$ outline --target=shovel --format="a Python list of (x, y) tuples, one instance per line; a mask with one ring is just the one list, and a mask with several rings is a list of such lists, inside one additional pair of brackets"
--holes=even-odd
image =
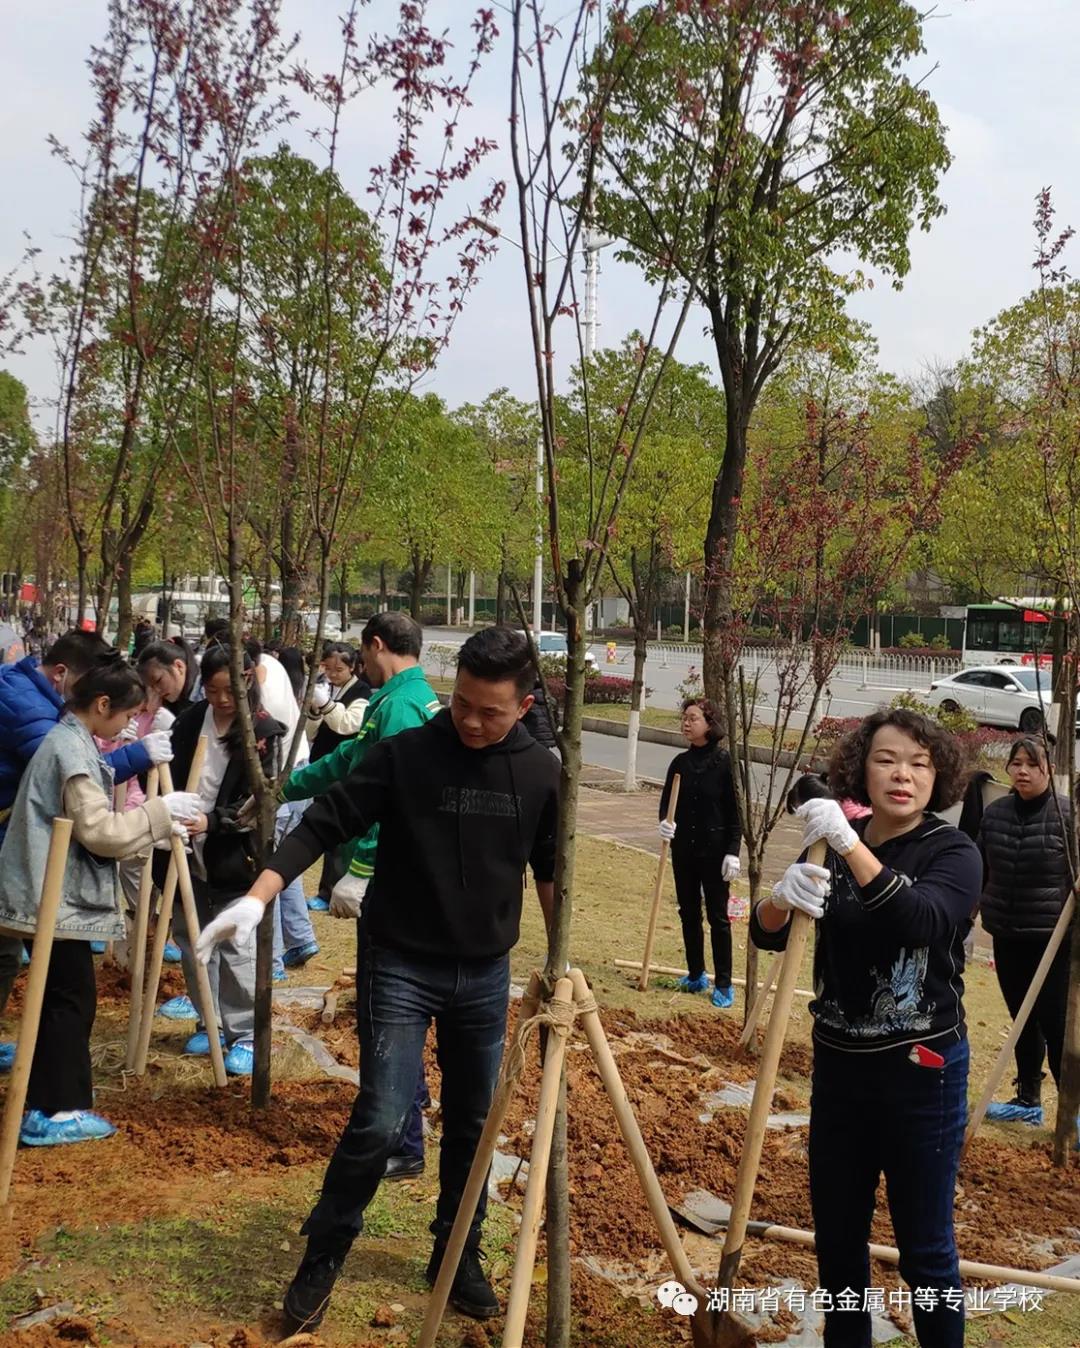
[[(731, 1288), (738, 1273), (779, 1064), (797, 981), (811, 928), (811, 918), (796, 910), (790, 918), (786, 950), (778, 976), (772, 1011), (765, 1034), (717, 1281), (717, 1286)], [(758, 1343), (755, 1330), (733, 1313), (700, 1307), (691, 1322), (694, 1348), (753, 1348)], [(807, 858), (809, 864), (824, 865), (827, 844), (821, 840), (810, 847)]]

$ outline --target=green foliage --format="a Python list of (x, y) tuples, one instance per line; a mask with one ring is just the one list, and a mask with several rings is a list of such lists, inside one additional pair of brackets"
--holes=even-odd
[(915, 712), (937, 722), (945, 729), (954, 734), (961, 735), (973, 734), (978, 728), (978, 723), (972, 714), (962, 707), (955, 711), (947, 711), (940, 707), (923, 701), (914, 692), (904, 691), (896, 696), (890, 704), (891, 707)]
[(912, 631), (906, 633), (899, 639), (898, 644), (901, 648), (910, 649), (919, 649), (923, 648), (928, 644), (921, 631)]

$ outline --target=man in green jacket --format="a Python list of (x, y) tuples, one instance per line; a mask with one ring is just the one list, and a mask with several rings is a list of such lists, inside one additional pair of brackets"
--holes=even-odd
[[(420, 626), (409, 616), (399, 612), (386, 612), (370, 618), (361, 636), (361, 651), (365, 674), (374, 691), (358, 733), (325, 756), (292, 772), (279, 795), (284, 802), (320, 796), (358, 767), (371, 746), (398, 733), (424, 724), (440, 710), (440, 703), (418, 662), (423, 640)], [(379, 830), (377, 825), (354, 843), (348, 871), (333, 887), (329, 910), (333, 917), (359, 919), (365, 891), (373, 875)], [(422, 1174), (424, 1167), (422, 1108), (428, 1097), (423, 1072), (400, 1154), (389, 1159), (385, 1174), (386, 1179), (403, 1179)], [(361, 977), (359, 966), (363, 956), (362, 947), (358, 951), (358, 988)]]

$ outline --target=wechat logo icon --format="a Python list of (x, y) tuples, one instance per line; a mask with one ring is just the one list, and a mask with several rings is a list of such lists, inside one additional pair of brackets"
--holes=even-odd
[(677, 1281), (671, 1280), (662, 1285), (657, 1291), (656, 1296), (661, 1306), (672, 1309), (676, 1313), (682, 1316), (692, 1316), (698, 1309), (698, 1298), (687, 1291), (682, 1284)]

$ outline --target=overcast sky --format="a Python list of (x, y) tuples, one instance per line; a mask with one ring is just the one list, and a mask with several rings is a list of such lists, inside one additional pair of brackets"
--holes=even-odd
[[(871, 325), (885, 366), (902, 375), (916, 375), (928, 363), (954, 360), (967, 346), (971, 330), (1032, 287), (1034, 197), (1043, 185), (1053, 187), (1059, 222), (1080, 225), (1080, 86), (1074, 71), (1080, 44), (1080, 4), (1075, 0), (943, 0), (926, 25), (928, 83), (941, 111), (954, 161), (941, 189), (948, 211), (929, 234), (913, 237), (911, 271), (900, 293), (882, 284), (856, 298), (851, 310)], [(0, 272), (6, 272), (21, 254), (24, 230), (50, 259), (60, 255), (75, 203), (75, 184), (45, 144), (49, 133), (75, 144), (91, 110), (84, 58), (104, 27), (105, 0), (5, 0), (5, 42), (0, 50), (0, 161), (6, 186), (0, 216)], [(486, 272), (429, 386), (456, 405), (505, 384), (522, 397), (534, 396), (520, 265), (516, 250), (506, 247)], [(605, 258), (600, 283), (600, 344), (612, 344), (648, 317), (647, 299), (632, 273)], [(285, 0), (286, 27), (300, 29), (314, 69), (334, 66), (337, 0)], [(344, 129), (341, 165), (345, 186), (363, 201), (366, 168), (379, 148), (380, 119), (356, 105)], [(488, 134), (505, 141), (507, 98), (505, 60), (495, 55), (478, 90), (478, 114)], [(40, 346), (7, 364), (40, 401), (52, 396), (54, 378), (50, 354)], [(432, 5), (433, 28), (475, 8), (469, 0), (442, 0)], [(693, 322), (680, 351), (681, 358), (709, 360), (700, 322)], [(502, 156), (488, 160), (488, 176), (509, 176)], [(309, 153), (302, 125), (289, 135), (300, 151)], [(388, 12), (387, 0), (377, 0), (364, 16)], [(503, 227), (514, 228), (508, 210)]]

